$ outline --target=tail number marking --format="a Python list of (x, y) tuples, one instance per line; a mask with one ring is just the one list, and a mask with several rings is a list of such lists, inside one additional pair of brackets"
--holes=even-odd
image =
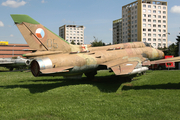
[(57, 49), (58, 47), (57, 40), (55, 39), (51, 40), (53, 39), (48, 39), (47, 42), (47, 48), (49, 49), (53, 49), (51, 48)]

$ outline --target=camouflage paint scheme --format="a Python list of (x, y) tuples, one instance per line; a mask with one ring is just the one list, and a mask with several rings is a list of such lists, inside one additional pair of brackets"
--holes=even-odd
[[(164, 57), (164, 53), (157, 49), (151, 47), (147, 47), (144, 43), (140, 42), (136, 42), (119, 44), (109, 46), (99, 47), (92, 47), (85, 45), (74, 45), (70, 44), (60, 37), (55, 34), (39, 23), (30, 17), (26, 15), (13, 14), (11, 16), (26, 41), (31, 49), (38, 50), (33, 53), (24, 54), (25, 57), (34, 59), (31, 64), (31, 72), (35, 77), (40, 76), (54, 76), (75, 77), (79, 76), (81, 77), (83, 73), (88, 77), (93, 77), (97, 72), (97, 70), (108, 69), (113, 71), (117, 75), (128, 75), (140, 73), (148, 70), (148, 66), (151, 64), (150, 60), (155, 60), (160, 59)], [(37, 29), (42, 32), (37, 33)]]

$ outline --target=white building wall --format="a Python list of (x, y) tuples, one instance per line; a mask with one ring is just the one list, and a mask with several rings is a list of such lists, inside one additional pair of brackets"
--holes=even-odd
[(84, 26), (70, 25), (66, 25), (62, 26), (58, 29), (61, 30), (63, 29), (64, 33), (63, 31), (65, 37), (62, 36), (62, 34), (59, 34), (60, 36), (64, 38), (67, 42), (71, 43), (73, 40), (77, 46), (78, 42), (80, 45), (84, 44)]
[[(163, 47), (166, 46), (167, 48), (167, 38), (168, 34), (167, 27), (167, 17), (168, 19), (167, 12), (167, 7), (166, 2), (151, 0), (142, 0), (142, 13), (138, 13), (138, 8), (137, 10), (138, 5), (138, 1), (131, 3), (122, 7), (122, 41), (123, 43), (127, 42), (131, 42), (138, 41), (137, 39), (138, 33), (138, 29), (141, 29), (142, 31), (142, 39), (141, 41), (149, 43), (156, 48), (163, 46)], [(141, 15), (142, 17), (142, 28), (138, 28), (137, 23), (139, 17), (137, 16)]]
[(143, 3), (142, 6), (142, 24), (143, 41), (146, 42), (151, 43), (152, 46), (156, 48), (161, 47), (162, 44), (163, 48), (165, 45), (167, 48), (167, 34), (168, 36), (167, 29), (167, 6), (163, 5), (151, 4)]

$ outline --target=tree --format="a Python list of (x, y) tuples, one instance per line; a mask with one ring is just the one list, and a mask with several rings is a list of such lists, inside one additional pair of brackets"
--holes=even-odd
[(101, 46), (105, 46), (105, 43), (102, 42), (102, 40), (98, 41), (98, 37), (97, 39), (94, 35), (94, 40), (95, 41), (91, 42), (91, 46), (94, 47)]
[(179, 48), (180, 36), (177, 36), (176, 40), (177, 40), (176, 44), (172, 43), (174, 44), (172, 44), (168, 47), (168, 51), (164, 53), (166, 54), (164, 55), (173, 55), (175, 57), (179, 56)]
[(77, 44), (78, 45), (80, 45), (79, 41)]
[(178, 49), (177, 45), (173, 43), (174, 44), (172, 44), (168, 47), (168, 51), (165, 52), (165, 55), (169, 55), (178, 56)]
[(75, 43), (73, 39), (71, 43), (71, 44), (75, 45)]

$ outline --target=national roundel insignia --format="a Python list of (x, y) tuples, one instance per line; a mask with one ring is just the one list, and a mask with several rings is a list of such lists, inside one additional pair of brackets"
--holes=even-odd
[(35, 33), (37, 37), (41, 39), (42, 38), (45, 36), (45, 33), (43, 29), (42, 28), (38, 28)]

